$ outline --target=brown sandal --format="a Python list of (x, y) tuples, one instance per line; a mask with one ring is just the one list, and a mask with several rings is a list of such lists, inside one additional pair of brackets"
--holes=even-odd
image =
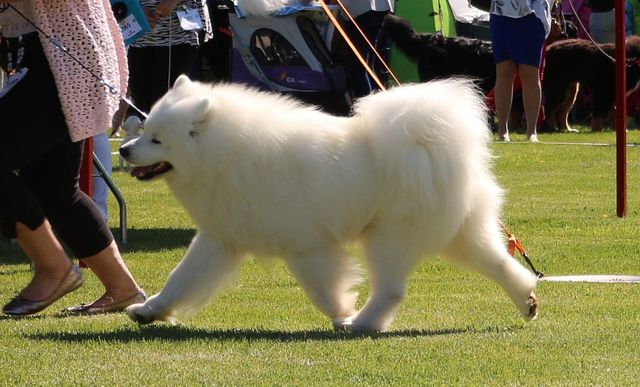
[(69, 307), (60, 312), (65, 315), (90, 315), (112, 313), (122, 312), (127, 307), (132, 304), (141, 303), (146, 300), (146, 295), (142, 290), (132, 296), (122, 300), (108, 304), (99, 306), (94, 306), (95, 302), (91, 304), (82, 304)]

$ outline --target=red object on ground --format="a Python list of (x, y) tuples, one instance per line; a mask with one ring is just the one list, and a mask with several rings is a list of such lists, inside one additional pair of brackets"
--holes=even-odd
[(91, 197), (93, 193), (93, 138), (87, 138), (84, 144), (83, 155), (80, 170), (80, 177), (79, 184), (81, 190)]

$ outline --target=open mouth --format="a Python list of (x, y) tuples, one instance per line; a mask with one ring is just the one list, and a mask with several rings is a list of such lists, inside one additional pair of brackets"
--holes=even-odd
[(131, 172), (131, 176), (135, 177), (140, 180), (149, 180), (156, 177), (169, 171), (173, 168), (171, 164), (167, 162), (160, 162), (152, 165), (146, 166), (140, 166), (133, 168)]

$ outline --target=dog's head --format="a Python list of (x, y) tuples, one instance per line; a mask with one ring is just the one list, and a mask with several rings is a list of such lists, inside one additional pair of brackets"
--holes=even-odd
[(121, 156), (136, 167), (132, 170), (131, 174), (140, 180), (150, 180), (161, 176), (167, 177), (177, 169), (184, 173), (188, 173), (191, 167), (198, 164), (196, 160), (191, 160), (197, 157), (197, 139), (200, 133), (205, 127), (205, 122), (211, 106), (211, 102), (206, 95), (197, 92), (198, 86), (191, 82), (187, 76), (182, 75), (176, 81), (173, 88), (155, 104), (144, 124), (144, 129), (139, 137), (124, 144), (120, 149)]
[(640, 37), (635, 35), (631, 35), (625, 39), (626, 50), (626, 54), (627, 62), (630, 63), (634, 62), (636, 63), (640, 62)]
[(628, 94), (636, 90), (640, 85), (640, 37), (633, 35), (626, 38), (626, 49), (627, 69), (626, 73), (627, 89), (627, 94)]

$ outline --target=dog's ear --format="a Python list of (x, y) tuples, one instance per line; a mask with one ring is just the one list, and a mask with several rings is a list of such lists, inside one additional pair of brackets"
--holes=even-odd
[(194, 119), (193, 123), (201, 122), (206, 119), (206, 116), (209, 110), (211, 102), (208, 98), (200, 98), (194, 105), (192, 112), (192, 116)]
[(180, 74), (174, 83), (174, 88), (180, 88), (187, 85), (191, 84), (192, 82), (189, 78), (189, 77), (183, 74)]
[(201, 98), (194, 104), (192, 112), (193, 124), (193, 129), (190, 133), (191, 136), (194, 137), (206, 126), (207, 117), (210, 111), (211, 101), (207, 98)]

